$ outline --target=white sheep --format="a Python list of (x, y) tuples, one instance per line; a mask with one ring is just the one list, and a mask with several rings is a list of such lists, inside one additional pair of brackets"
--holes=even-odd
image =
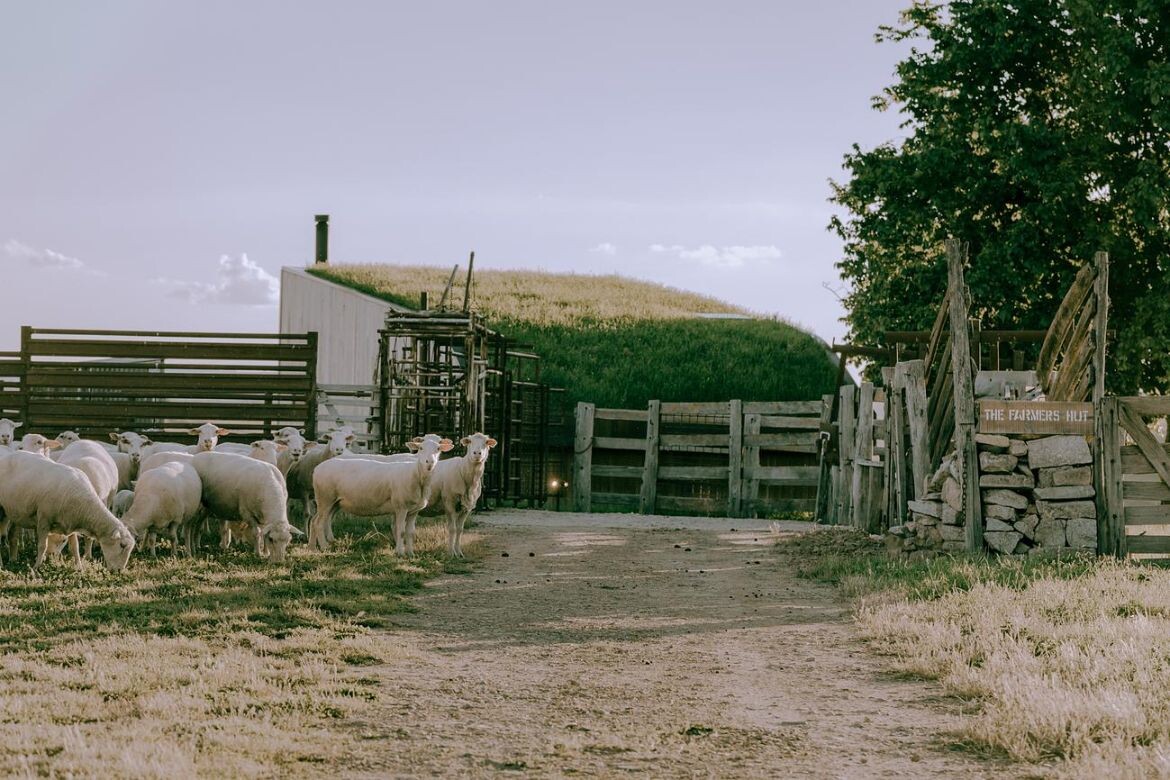
[(250, 446), (237, 443), (225, 443), (221, 444), (217, 444), (213, 449), (213, 451), (220, 452), (225, 452), (244, 455), (250, 455)]
[(148, 437), (132, 431), (110, 432), (109, 437), (115, 444), (118, 452), (124, 453), (130, 457), (132, 463), (137, 464), (154, 454), (162, 452), (180, 452), (192, 454), (192, 446), (176, 443), (162, 442), (158, 443), (154, 442)]
[(68, 431), (57, 436), (55, 441), (63, 448), (59, 451), (50, 453), (50, 457), (59, 461), (65, 449), (76, 443), (85, 441), (88, 445), (96, 445), (106, 451), (114, 463), (118, 474), (117, 490), (130, 490), (137, 475), (137, 464), (129, 454), (120, 452), (114, 447), (103, 442), (93, 442), (81, 439), (76, 433)]
[(273, 440), (257, 440), (250, 444), (247, 453), (250, 457), (270, 464), (279, 468), (279, 456), (286, 446)]
[(287, 475), (292, 466), (297, 463), (306, 451), (307, 443), (303, 435), (303, 431), (293, 427), (284, 427), (273, 434), (273, 440), (286, 446), (280, 454), (277, 465), (282, 473)]
[(294, 530), (287, 521), (287, 494), (284, 481), (276, 467), (262, 461), (235, 454), (209, 451), (195, 454), (192, 463), (202, 482), (202, 502), (212, 514), (223, 519), (237, 518), (257, 527), (257, 551), (260, 555), (267, 549), (271, 562), (282, 562)]
[(15, 430), (22, 427), (22, 423), (13, 421), (7, 418), (0, 418), (0, 447), (15, 451)]
[(121, 519), (132, 506), (134, 498), (134, 491), (127, 489), (120, 489), (116, 494), (112, 505), (111, 510), (115, 516)]
[[(291, 499), (297, 499), (302, 502), (305, 521), (315, 515), (315, 507), (313, 483), (313, 473), (320, 464), (329, 459), (346, 453), (355, 436), (351, 428), (346, 426), (322, 435), (323, 444), (317, 444), (308, 449), (285, 473), (288, 493)], [(331, 536), (327, 541), (333, 541)]]
[(364, 459), (333, 458), (321, 463), (314, 472), (313, 483), (318, 509), (310, 525), (310, 545), (322, 550), (326, 549), (331, 533), (332, 517), (339, 509), (356, 516), (393, 515), (395, 520), (395, 546), (397, 555), (413, 555), (414, 524), (418, 513), (426, 504), (431, 476), (441, 452), (452, 450), (452, 441), (430, 434), (412, 441), (417, 448), (413, 462), (396, 463)]
[[(201, 512), (202, 484), (193, 463), (173, 462), (161, 465), (142, 474), (137, 483), (133, 502), (123, 521), (140, 545), (149, 533), (152, 542), (151, 549), (152, 555), (156, 554), (156, 536), (160, 533), (168, 533), (172, 542), (172, 551), (177, 554), (179, 550), (179, 533), (194, 525)], [(186, 547), (188, 554), (194, 554), (188, 537)]]
[(190, 449), (193, 454), (198, 452), (215, 450), (219, 438), (228, 435), (232, 432), (212, 423), (208, 422), (191, 429), (187, 432), (197, 437), (197, 443)]
[(484, 473), (490, 448), (497, 446), (497, 441), (482, 433), (476, 433), (460, 440), (466, 449), (464, 456), (441, 461), (437, 464), (432, 475), (427, 503), (430, 508), (440, 508), (445, 515), (448, 534), (448, 551), (451, 556), (462, 558), (461, 537), (466, 520), (475, 507), (481, 494)]
[[(61, 432), (55, 439), (61, 443), (62, 447), (66, 447), (70, 444), (82, 440), (81, 436), (76, 432), (71, 430)], [(96, 442), (110, 453), (117, 452), (117, 447), (108, 442)]]
[(83, 440), (71, 445), (63, 450), (57, 462), (77, 468), (85, 474), (91, 483), (95, 493), (107, 507), (112, 507), (114, 497), (119, 488), (119, 473), (113, 457), (95, 442)]
[(49, 458), (51, 450), (59, 449), (61, 445), (58, 441), (48, 439), (40, 434), (28, 433), (23, 436), (18, 447), (19, 450)]
[(99, 500), (85, 474), (75, 468), (29, 453), (15, 452), (0, 456), (0, 507), (3, 511), (3, 518), (0, 522), (0, 538), (13, 526), (35, 529), (37, 537), (37, 555), (34, 568), (39, 567), (48, 552), (50, 534), (68, 535), (78, 533), (98, 540), (103, 553), (103, 563), (109, 570), (120, 571), (125, 567), (135, 543), (132, 535), (122, 522)]

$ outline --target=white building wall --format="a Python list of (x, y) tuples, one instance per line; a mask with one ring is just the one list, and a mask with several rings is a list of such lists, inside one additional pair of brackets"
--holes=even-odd
[(317, 379), (320, 384), (369, 384), (374, 383), (379, 341), (378, 330), (383, 327), (387, 311), (401, 309), (393, 304), (308, 274), (302, 268), (284, 267), (281, 272), (280, 331), (286, 333), (302, 333), (316, 330), (318, 334), (318, 354)]

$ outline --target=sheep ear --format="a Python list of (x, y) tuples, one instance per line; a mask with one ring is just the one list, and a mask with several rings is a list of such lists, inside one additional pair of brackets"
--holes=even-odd
[(119, 434), (116, 432), (109, 432), (108, 436), (110, 440), (116, 442), (119, 438)]
[(466, 447), (467, 446), (471, 443), (471, 438), (469, 437), (464, 437), (460, 440), (460, 444)]
[(454, 445), (449, 439), (442, 439), (439, 445), (439, 450), (442, 452), (447, 452), (453, 449)]
[(154, 443), (152, 440), (147, 437), (142, 437), (141, 444), (145, 446), (148, 445), (153, 445)]
[(277, 451), (283, 451), (287, 449), (288, 449), (287, 445), (283, 443), (277, 442), (275, 445)]
[(198, 428), (190, 428), (192, 429), (188, 429), (187, 433), (191, 435), (195, 435), (197, 436), (201, 434), (201, 430)]
[(220, 437), (230, 435), (233, 433), (231, 431), (223, 428), (216, 428), (216, 435)]
[(298, 536), (302, 537), (306, 534), (298, 528), (294, 526), (290, 525), (289, 528), (290, 533), (294, 536)]
[(17, 422), (13, 424), (13, 429), (19, 428), (23, 426), (23, 422)]
[(498, 442), (493, 438), (488, 438), (486, 441), (486, 445), (490, 448), (497, 446)]
[(418, 451), (419, 447), (418, 443), (414, 441), (408, 441), (405, 445), (409, 451), (413, 453)]
[(350, 433), (346, 436), (345, 441), (348, 443), (352, 443), (356, 438), (355, 434)]
[(48, 449), (56, 449), (62, 447), (62, 442), (55, 440), (47, 440), (44, 446)]

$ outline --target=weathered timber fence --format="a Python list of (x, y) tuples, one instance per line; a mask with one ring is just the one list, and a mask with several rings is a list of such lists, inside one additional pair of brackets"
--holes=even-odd
[[(316, 334), (278, 334), (40, 329), (22, 327), (18, 369), (10, 358), (0, 363), (6, 400), (19, 398), (19, 417), (25, 429), (50, 435), (72, 429), (84, 436), (103, 439), (109, 431), (131, 429), (166, 440), (183, 441), (192, 438), (186, 430), (211, 420), (241, 436), (267, 436), (284, 425), (304, 428), (308, 437), (316, 436)], [(10, 392), (15, 383), (9, 377), (19, 379), (19, 391)]]
[(840, 388), (835, 406), (838, 412), (838, 420), (831, 422), (826, 418), (822, 427), (816, 520), (823, 523), (847, 525), (865, 530), (877, 530), (881, 525), (888, 496), (888, 481), (885, 466), (888, 451), (887, 428), (889, 422), (887, 415), (888, 402), (885, 390), (865, 381), (858, 387), (850, 384)]
[(378, 385), (317, 385), (317, 414), (321, 430), (346, 425), (353, 429), (356, 438), (354, 450), (377, 453), (382, 451), (383, 434), (381, 426), (382, 420), (380, 401), (380, 389)]
[(819, 474), (820, 430), (828, 420), (827, 398), (814, 401), (770, 402), (675, 403), (650, 401), (646, 410), (601, 409), (584, 402), (577, 406), (572, 489), (576, 511), (635, 511), (646, 514), (682, 513), (742, 517), (784, 512), (815, 511)]

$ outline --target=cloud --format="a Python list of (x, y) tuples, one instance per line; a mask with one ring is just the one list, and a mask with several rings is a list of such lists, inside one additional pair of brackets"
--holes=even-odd
[(207, 303), (249, 306), (274, 306), (279, 300), (279, 280), (257, 264), (249, 260), (246, 254), (241, 254), (238, 259), (225, 255), (220, 257), (216, 281), (212, 283), (184, 281), (163, 278), (154, 280), (154, 283), (173, 287), (166, 296), (188, 301), (193, 304)]
[(617, 254), (617, 246), (609, 242), (603, 242), (593, 247), (589, 250), (590, 252), (603, 254), (609, 256), (613, 256)]
[(781, 252), (775, 245), (754, 245), (750, 246), (736, 245), (718, 247), (706, 244), (693, 248), (677, 245), (652, 244), (649, 248), (651, 252), (659, 254), (672, 254), (683, 260), (693, 260), (709, 266), (724, 268), (734, 268), (741, 267), (750, 262), (762, 263), (783, 257)]
[(10, 258), (24, 262), (34, 267), (54, 269), (81, 269), (85, 264), (77, 258), (68, 256), (50, 249), (37, 249), (14, 239), (9, 239), (4, 245), (4, 251)]

